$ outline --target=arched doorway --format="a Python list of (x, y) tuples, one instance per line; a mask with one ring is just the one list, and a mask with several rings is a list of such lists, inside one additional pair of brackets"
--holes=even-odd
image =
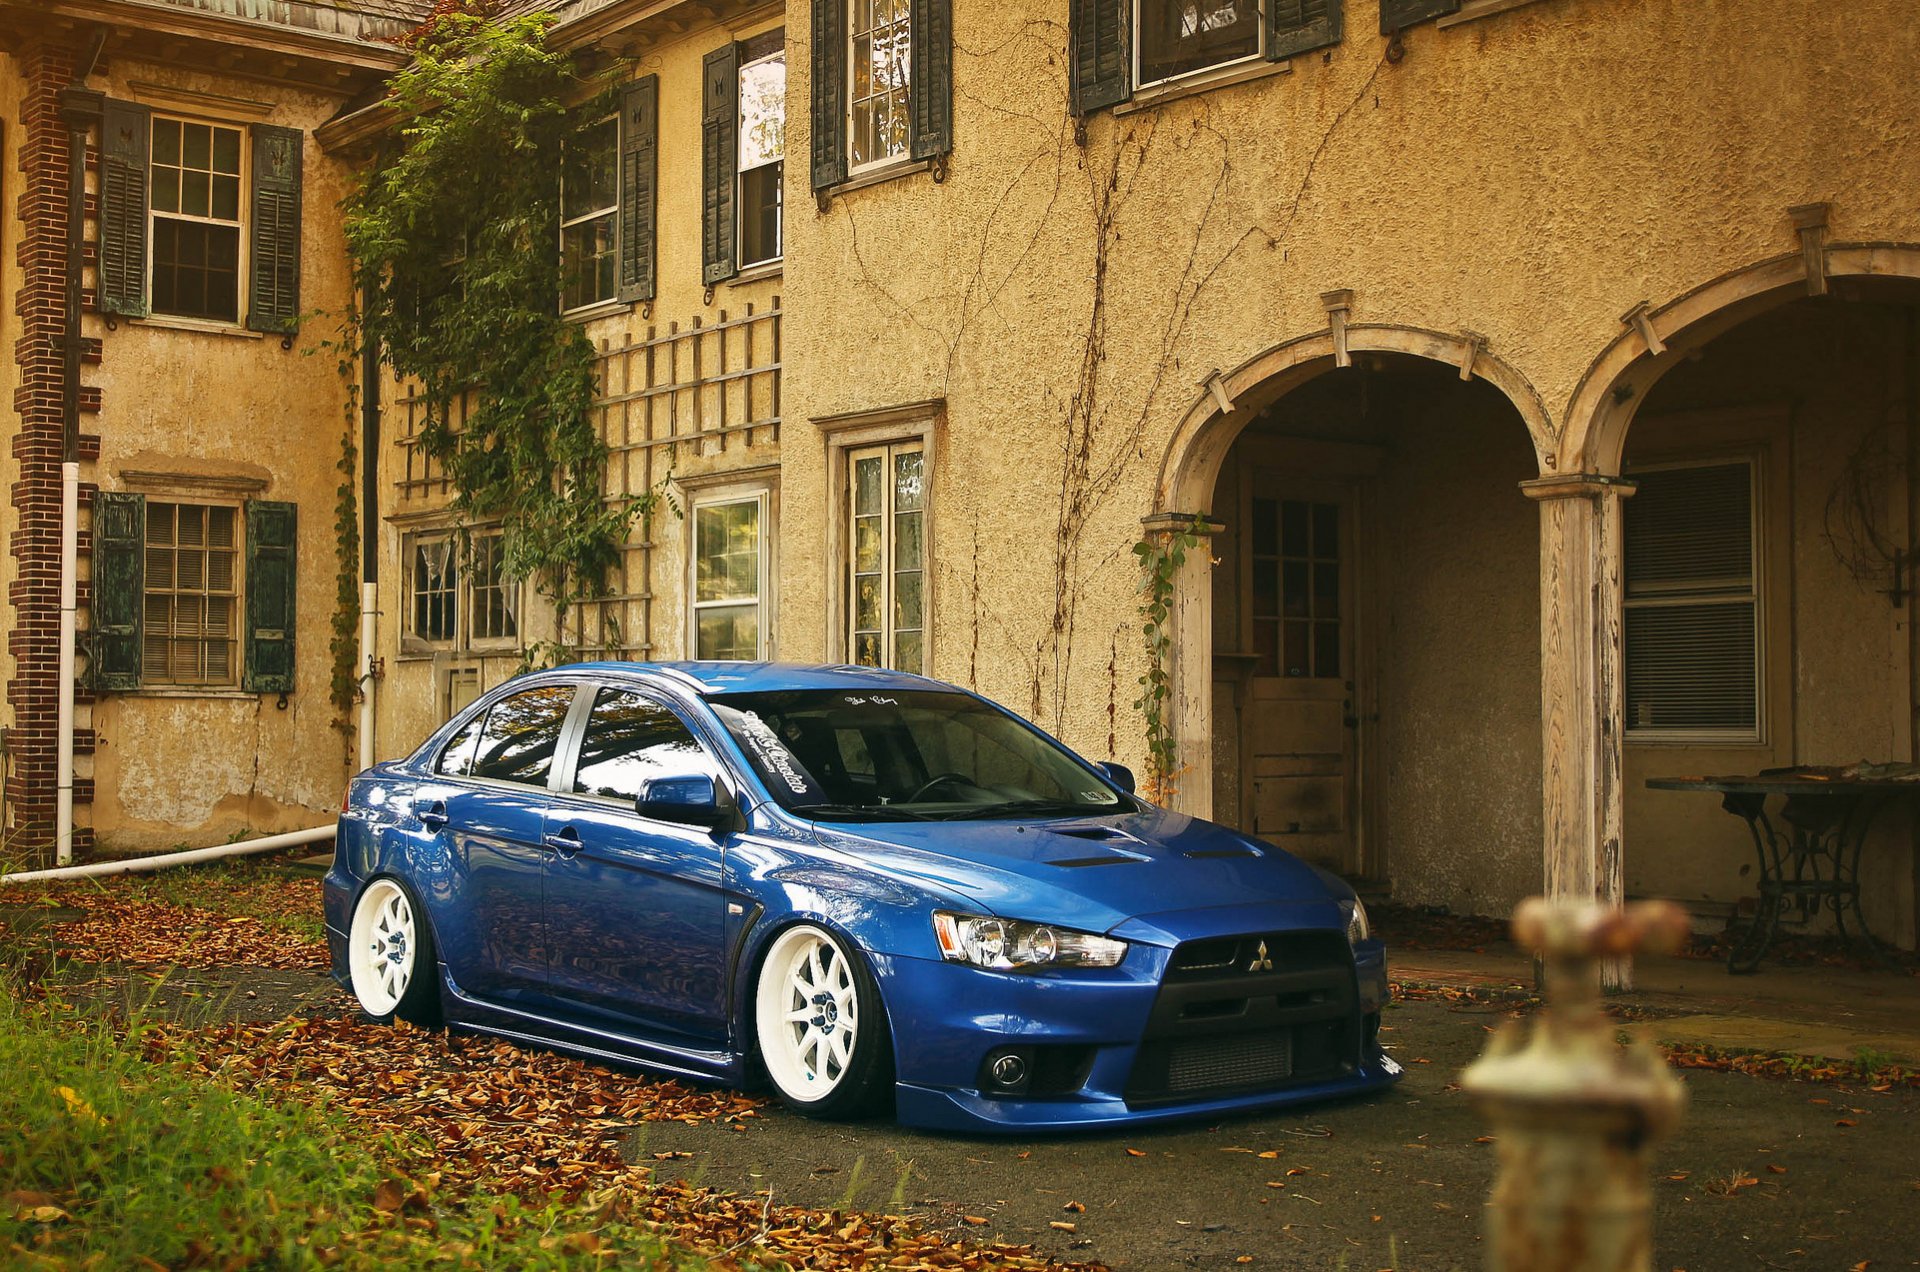
[[(1920, 448), (1920, 252), (1910, 247), (1837, 245), (1809, 272), (1806, 257), (1781, 258), (1723, 278), (1650, 313), (1648, 329), (1625, 336), (1599, 358), (1577, 395), (1557, 461), (1563, 470), (1621, 477), (1640, 493), (1614, 503), (1619, 533), (1589, 536), (1590, 561), (1570, 563), (1596, 580), (1593, 630), (1614, 635), (1594, 645), (1592, 682), (1618, 687), (1594, 718), (1594, 770), (1561, 774), (1563, 790), (1591, 782), (1596, 823), (1618, 836), (1611, 885), (1622, 894), (1678, 898), (1706, 922), (1752, 906), (1758, 888), (1748, 829), (1703, 795), (1648, 789), (1648, 779), (1814, 765), (1912, 761), (1920, 752), (1920, 643), (1916, 643), (1911, 558), (1920, 533), (1920, 484), (1910, 459)], [(1861, 866), (1867, 918), (1881, 938), (1914, 945), (1917, 877), (1910, 828), (1898, 816), (1881, 824)]]
[(1476, 346), (1432, 333), (1377, 328), (1349, 331), (1348, 363), (1306, 341), (1272, 351), (1225, 379), (1238, 391), (1182, 435), (1186, 446), (1163, 473), (1163, 506), (1205, 512), (1216, 527), (1206, 553), (1195, 552), (1178, 589), (1174, 668), (1183, 754), (1207, 756), (1206, 780), (1181, 787), (1181, 806), (1239, 826), (1342, 874), (1393, 888), (1397, 896), (1469, 910), (1495, 910), (1539, 888), (1539, 515), (1515, 488), (1539, 471), (1532, 424), (1543, 417), (1525, 386)]

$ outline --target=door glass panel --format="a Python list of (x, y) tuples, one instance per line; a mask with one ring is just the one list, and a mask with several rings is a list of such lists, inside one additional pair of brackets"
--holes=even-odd
[(574, 694), (572, 685), (551, 685), (525, 691), (498, 701), (489, 711), (470, 773), (475, 777), (544, 786), (550, 771), (559, 735)]
[(639, 693), (603, 687), (597, 695), (583, 736), (574, 787), (580, 793), (632, 801), (638, 797), (641, 783), (651, 778), (695, 774), (718, 775), (719, 769), (687, 727), (669, 709)]

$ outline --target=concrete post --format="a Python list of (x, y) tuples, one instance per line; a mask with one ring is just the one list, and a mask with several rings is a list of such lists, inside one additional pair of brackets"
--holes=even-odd
[(1653, 902), (1622, 909), (1536, 898), (1521, 904), (1514, 916), (1514, 938), (1544, 960), (1547, 1008), (1530, 1031), (1511, 1021), (1492, 1040), (1485, 1055), (1465, 1071), (1461, 1085), (1496, 1127), (1497, 1174), (1487, 1213), (1488, 1267), (1496, 1272), (1646, 1272), (1652, 1263), (1648, 1148), (1677, 1125), (1686, 1091), (1652, 1044), (1642, 1038), (1623, 1048), (1599, 1003), (1601, 961), (1630, 957), (1635, 951), (1676, 949), (1688, 931), (1685, 913), (1669, 903)]

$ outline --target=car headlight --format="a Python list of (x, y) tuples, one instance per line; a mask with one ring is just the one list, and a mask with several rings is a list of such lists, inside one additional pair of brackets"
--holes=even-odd
[(1347, 924), (1347, 936), (1351, 945), (1355, 945), (1370, 938), (1370, 925), (1367, 913), (1363, 903), (1356, 897), (1351, 903)]
[(1044, 924), (947, 912), (934, 912), (932, 925), (944, 959), (1000, 971), (1045, 967), (1111, 967), (1120, 963), (1128, 947), (1124, 941)]

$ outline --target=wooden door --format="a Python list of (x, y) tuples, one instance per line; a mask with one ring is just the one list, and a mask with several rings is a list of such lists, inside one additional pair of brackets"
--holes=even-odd
[(1246, 610), (1255, 660), (1243, 734), (1251, 831), (1300, 856), (1342, 873), (1360, 870), (1355, 614), (1357, 591), (1355, 501), (1350, 487), (1290, 485), (1264, 482), (1255, 476), (1248, 502)]

